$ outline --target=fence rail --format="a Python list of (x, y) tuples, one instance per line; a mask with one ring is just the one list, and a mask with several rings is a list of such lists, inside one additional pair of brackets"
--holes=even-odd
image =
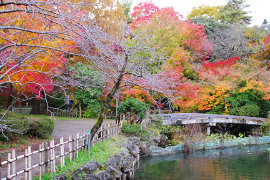
[(30, 113), (32, 109), (33, 108), (25, 107), (19, 107), (17, 108), (12, 108), (12, 111), (17, 113), (30, 114)]
[[(116, 135), (120, 132), (123, 123), (117, 124), (115, 122), (102, 126), (95, 135), (92, 141), (86, 142), (87, 137), (87, 133), (85, 131), (81, 136), (78, 132), (75, 136), (74, 134), (69, 136), (65, 142), (63, 137), (59, 138), (59, 143), (55, 143), (55, 140), (48, 142), (43, 143), (39, 145), (38, 150), (32, 151), (32, 147), (30, 146), (26, 149), (22, 155), (16, 155), (16, 151), (13, 149), (11, 153), (8, 153), (7, 160), (1, 162), (0, 164), (1, 168), (6, 165), (6, 175), (4, 175), (4, 179), (1, 175), (1, 180), (14, 180), (18, 177), (24, 175), (23, 179), (27, 180), (31, 180), (33, 175), (38, 175), (40, 180), (44, 173), (52, 172), (56, 172), (56, 164), (59, 163), (62, 168), (65, 163), (65, 158), (68, 157), (74, 161), (78, 157), (79, 151), (84, 149), (89, 151), (88, 152), (90, 156), (90, 146), (94, 146), (96, 144)], [(90, 137), (87, 138), (90, 140)], [(35, 169), (35, 173), (33, 172)]]

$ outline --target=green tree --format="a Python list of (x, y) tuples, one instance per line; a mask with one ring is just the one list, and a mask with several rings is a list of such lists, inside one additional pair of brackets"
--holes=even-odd
[(223, 23), (219, 21), (214, 19), (214, 18), (198, 17), (190, 19), (190, 22), (193, 23), (200, 25), (203, 25), (205, 29), (205, 34), (206, 32), (207, 36), (212, 35), (214, 33), (215, 29), (219, 28), (222, 29), (231, 27), (231, 25)]
[(243, 3), (245, 3), (245, 0), (229, 0), (227, 4), (222, 8), (220, 9), (218, 18), (221, 22), (226, 23), (232, 24), (236, 23), (245, 24), (249, 24), (251, 23), (251, 19), (252, 17), (247, 14), (250, 13), (244, 10), (244, 9), (250, 6)]
[(145, 117), (145, 115), (147, 108), (147, 104), (143, 102), (138, 100), (135, 98), (127, 98), (125, 101), (120, 104), (118, 108), (118, 112), (121, 114), (125, 114), (125, 115), (130, 123), (131, 124), (137, 123), (141, 123), (143, 118)]
[(78, 106), (79, 104), (80, 116), (82, 115), (82, 109), (85, 110), (84, 116), (87, 117), (97, 117), (100, 111), (101, 107), (101, 105), (98, 99), (102, 93), (102, 87), (104, 83), (104, 78), (101, 73), (92, 69), (91, 67), (78, 63), (77, 65), (73, 67), (74, 69), (74, 78), (75, 78), (82, 84), (75, 88), (74, 95), (74, 96), (77, 101)]

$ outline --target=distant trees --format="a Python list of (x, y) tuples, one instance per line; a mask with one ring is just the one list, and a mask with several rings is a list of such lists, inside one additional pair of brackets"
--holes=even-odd
[(243, 3), (245, 3), (245, 0), (229, 0), (227, 4), (223, 7), (220, 10), (219, 14), (219, 18), (217, 18), (221, 20), (221, 22), (233, 24), (234, 23), (246, 24), (250, 24), (251, 23), (251, 19), (252, 17), (247, 14), (250, 12), (245, 11), (245, 7), (246, 8), (250, 6)]
[(200, 6), (192, 9), (191, 13), (188, 15), (188, 19), (198, 18), (199, 17), (208, 18), (212, 18), (221, 22), (221, 23), (234, 24), (236, 23), (241, 24), (250, 24), (251, 22), (251, 16), (248, 15), (249, 12), (245, 11), (245, 7), (246, 8), (250, 6), (245, 4), (245, 0), (229, 0), (225, 6)]
[(200, 18), (198, 17), (208, 18), (212, 18), (216, 20), (219, 18), (219, 12), (221, 7), (219, 6), (198, 6), (200, 7), (196, 7), (192, 8), (192, 10), (190, 14), (188, 14), (187, 18), (189, 19)]

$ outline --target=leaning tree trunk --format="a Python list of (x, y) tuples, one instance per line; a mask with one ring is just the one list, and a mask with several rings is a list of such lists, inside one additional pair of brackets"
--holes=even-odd
[(119, 90), (120, 85), (124, 76), (128, 61), (129, 61), (129, 56), (126, 52), (125, 55), (125, 61), (115, 84), (114, 85), (112, 90), (108, 95), (105, 100), (105, 101), (102, 105), (102, 107), (98, 118), (95, 124), (91, 130), (91, 141), (94, 137), (94, 136), (102, 125), (103, 121), (105, 117), (106, 110), (107, 110), (110, 104), (110, 103), (118, 90)]
[(81, 102), (80, 99), (78, 105), (79, 103), (79, 118), (83, 117), (82, 116), (82, 110), (81, 106)]

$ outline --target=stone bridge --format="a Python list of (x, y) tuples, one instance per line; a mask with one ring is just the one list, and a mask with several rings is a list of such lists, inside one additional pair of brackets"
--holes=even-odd
[(172, 114), (157, 114), (162, 118), (163, 124), (164, 125), (177, 125), (198, 124), (203, 124), (207, 125), (207, 134), (210, 135), (210, 127), (212, 126), (216, 126), (216, 124), (240, 124), (249, 125), (254, 127), (257, 129), (262, 125), (265, 120), (264, 118), (252, 117), (241, 116), (225, 115), (208, 114), (192, 113), (174, 113)]

